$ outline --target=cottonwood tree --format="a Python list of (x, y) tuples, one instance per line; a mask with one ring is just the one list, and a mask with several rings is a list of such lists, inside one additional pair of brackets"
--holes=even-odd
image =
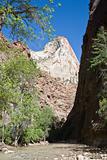
[[(13, 39), (21, 40), (25, 40), (28, 38), (32, 38), (36, 37), (36, 31), (39, 29), (50, 36), (53, 31), (53, 28), (50, 23), (54, 9), (56, 5), (56, 1), (55, 3), (54, 0), (46, 0), (43, 2), (35, 0), (0, 0), (0, 31), (3, 31), (3, 28), (7, 28), (11, 34)], [(60, 6), (60, 3), (57, 4)]]
[[(0, 110), (3, 114), (0, 120), (3, 122), (0, 125), (0, 138), (2, 141), (2, 143), (13, 144), (16, 146), (21, 142), (22, 143), (37, 142), (37, 141), (45, 139), (48, 135), (49, 130), (51, 129), (51, 125), (53, 122), (53, 115), (52, 109), (45, 105), (43, 109), (40, 108), (39, 99), (39, 94), (35, 85), (35, 81), (38, 76), (39, 76), (40, 72), (36, 65), (33, 61), (28, 59), (23, 55), (19, 55), (15, 57), (6, 61), (6, 62), (2, 63), (0, 69), (1, 76), (0, 77)], [(6, 125), (6, 119), (4, 119), (5, 117), (4, 118), (5, 113), (10, 117), (7, 123)]]
[[(34, 75), (35, 76), (37, 76), (38, 72), (38, 69), (36, 68), (36, 64), (35, 64), (31, 61), (29, 61), (25, 56), (24, 58), (23, 54), (12, 59), (10, 59), (4, 63), (1, 64), (0, 69), (0, 106), (0, 110), (2, 113), (2, 131), (1, 135), (2, 139), (2, 142), (4, 142), (5, 126), (4, 118), (5, 112), (9, 114), (10, 116), (9, 112), (14, 110), (15, 107), (18, 108), (21, 108), (21, 114), (20, 112), (19, 116), (17, 111), (16, 114), (17, 116), (18, 114), (18, 119), (16, 115), (13, 121), (16, 128), (19, 128), (19, 126), (23, 119), (25, 119), (25, 112), (22, 112), (23, 109), (27, 110), (26, 107), (31, 106), (32, 99), (34, 99), (35, 95), (32, 94), (33, 86), (31, 87)], [(16, 133), (15, 140), (17, 143), (17, 135)], [(36, 97), (35, 100), (36, 102)], [(19, 109), (17, 110), (20, 111)], [(28, 118), (28, 113), (27, 116)]]

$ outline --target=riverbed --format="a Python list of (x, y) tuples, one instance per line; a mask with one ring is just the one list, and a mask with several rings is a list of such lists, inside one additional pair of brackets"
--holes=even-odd
[(11, 149), (15, 152), (11, 153), (8, 153), (8, 154), (0, 152), (0, 160), (93, 160), (99, 160), (104, 159), (102, 160), (107, 160), (107, 150), (105, 149), (101, 150), (103, 149), (98, 148), (90, 147), (86, 145), (76, 144), (67, 144), (61, 143), (59, 144), (51, 144), (39, 145), (35, 144), (30, 146), (25, 147), (21, 147), (13, 148)]

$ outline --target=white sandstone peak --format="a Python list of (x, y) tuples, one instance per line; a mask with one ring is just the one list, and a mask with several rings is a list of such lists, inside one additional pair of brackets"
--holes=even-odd
[(79, 63), (79, 62), (73, 50), (68, 41), (65, 37), (61, 36), (57, 36), (59, 37), (53, 39), (53, 40), (49, 42), (45, 45), (44, 50), (36, 52), (34, 51), (30, 51), (32, 59), (37, 61), (37, 64), (40, 69), (49, 73), (52, 77), (57, 78), (58, 78), (66, 84), (67, 83), (76, 83), (76, 85), (78, 81)]

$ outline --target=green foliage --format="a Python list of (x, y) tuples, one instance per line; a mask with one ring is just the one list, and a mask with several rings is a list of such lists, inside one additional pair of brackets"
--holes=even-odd
[[(12, 81), (12, 79), (14, 80), (13, 83), (17, 83), (21, 82), (19, 83), (24, 83), (24, 81), (28, 80), (33, 78), (35, 73), (36, 73), (35, 70), (37, 70), (36, 65), (33, 61), (29, 60), (31, 61), (27, 60), (28, 59), (24, 56), (22, 55), (18, 55), (20, 56), (15, 57), (11, 60), (10, 60), (6, 63), (5, 63), (4, 67), (4, 71), (11, 81)], [(21, 85), (23, 84), (19, 84)]]
[(7, 42), (4, 43), (1, 39), (0, 42), (0, 53), (4, 52), (5, 50), (7, 54), (9, 49), (8, 47), (9, 43)]
[(107, 98), (103, 98), (103, 99), (99, 101), (100, 108), (98, 112), (101, 118), (102, 117), (104, 120), (105, 124), (107, 124)]
[(96, 71), (97, 71), (97, 72), (99, 76), (97, 77), (100, 81), (100, 86), (101, 84), (100, 90), (98, 94), (99, 102), (99, 108), (98, 112), (99, 116), (103, 119), (105, 124), (107, 124), (107, 31), (104, 30), (104, 27), (101, 27), (98, 32), (96, 37), (93, 41), (92, 52), (92, 57), (90, 63), (90, 69)]
[[(48, 107), (43, 107), (45, 108), (41, 109), (39, 104), (38, 93), (35, 85), (36, 83), (35, 79), (39, 76), (40, 72), (36, 65), (37, 64), (20, 53), (16, 51), (16, 54), (7, 60), (2, 63), (0, 63), (0, 134), (1, 132), (0, 138), (6, 143), (10, 144), (14, 143), (16, 145), (19, 143), (27, 143), (42, 140), (48, 136), (48, 132), (51, 126), (53, 119), (53, 114), (52, 110)], [(7, 115), (6, 114), (10, 117), (10, 119), (8, 123), (4, 121), (3, 115)], [(2, 52), (6, 53), (5, 52), (6, 47), (4, 47)], [(14, 48), (12, 52), (12, 48), (11, 51), (12, 53), (14, 50)]]
[[(37, 37), (36, 33), (37, 33), (38, 28), (40, 29), (40, 33), (42, 31), (48, 35), (49, 37), (53, 34), (52, 33), (54, 30), (50, 22), (53, 16), (53, 13), (55, 9), (56, 4), (55, 4), (54, 0), (44, 0), (46, 1), (42, 3), (38, 1), (32, 0), (1, 0), (0, 3), (0, 25), (1, 29), (3, 28), (7, 28), (10, 30), (11, 34), (13, 37), (13, 39), (22, 40), (20, 41), (24, 40), (24, 41), (30, 38), (32, 39)], [(60, 2), (59, 4), (58, 2), (58, 6), (61, 6)]]
[[(0, 56), (1, 58), (3, 55), (4, 59), (3, 57), (3, 61), (5, 61), (14, 57), (18, 55), (20, 55), (20, 53), (22, 53), (21, 49), (15, 48), (13, 48), (11, 44), (7, 41), (0, 40)], [(2, 56), (1, 56), (1, 55), (2, 55)]]
[(50, 129), (53, 122), (53, 118), (54, 116), (52, 110), (48, 107), (44, 107), (43, 109), (39, 110), (38, 110), (37, 114), (38, 112), (38, 117), (34, 118), (32, 123), (31, 126), (30, 126), (26, 129), (24, 133), (23, 140), (25, 143), (32, 142), (36, 142), (41, 140), (45, 140), (48, 136), (48, 133)]
[(52, 122), (52, 117), (53, 113), (51, 109), (52, 108), (46, 107), (44, 107), (41, 111), (41, 115), (38, 121), (38, 123), (39, 125), (37, 126), (41, 126), (44, 131), (45, 131)]
[(94, 69), (98, 68), (96, 69), (101, 68), (101, 66), (105, 65), (106, 62), (107, 64), (107, 33), (104, 29), (104, 27), (101, 27), (98, 32), (97, 35), (98, 36), (94, 39), (93, 40), (92, 53), (92, 57), (90, 63), (90, 68), (96, 70)]
[(27, 144), (31, 142), (36, 142), (40, 141), (43, 137), (43, 131), (41, 129), (37, 129), (33, 127), (29, 127), (25, 130), (22, 141), (25, 143), (27, 143)]
[(1, 64), (0, 71), (1, 75), (0, 76), (0, 100), (6, 105), (8, 105), (8, 103), (13, 102), (17, 104), (20, 100), (21, 94), (27, 93), (24, 96), (23, 94), (24, 98), (30, 94), (26, 92), (32, 92), (28, 89), (31, 87), (31, 81), (33, 81), (33, 76), (37, 76), (38, 69), (36, 68), (36, 64), (35, 64), (31, 61), (28, 60), (28, 59), (21, 55), (20, 55), (11, 59), (10, 59), (4, 63)]
[[(11, 125), (7, 125), (9, 126), (5, 126), (4, 133), (4, 142), (7, 144), (12, 144), (12, 140), (11, 135), (12, 134)], [(2, 133), (2, 132), (1, 131), (1, 133)]]

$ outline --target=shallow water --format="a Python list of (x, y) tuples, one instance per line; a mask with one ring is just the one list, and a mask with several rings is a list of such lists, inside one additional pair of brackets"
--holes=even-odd
[[(0, 160), (76, 160), (79, 155), (81, 158), (81, 154), (84, 157), (88, 158), (89, 160), (93, 159), (94, 160), (99, 160), (104, 159), (102, 160), (107, 160), (107, 150), (101, 150), (96, 148), (85, 146), (87, 145), (71, 144), (51, 144), (47, 145), (34, 145), (26, 147), (24, 147), (12, 148), (13, 151), (14, 149), (14, 153), (7, 153), (9, 154), (1, 153), (0, 151)], [(85, 160), (84, 158), (83, 160)]]

